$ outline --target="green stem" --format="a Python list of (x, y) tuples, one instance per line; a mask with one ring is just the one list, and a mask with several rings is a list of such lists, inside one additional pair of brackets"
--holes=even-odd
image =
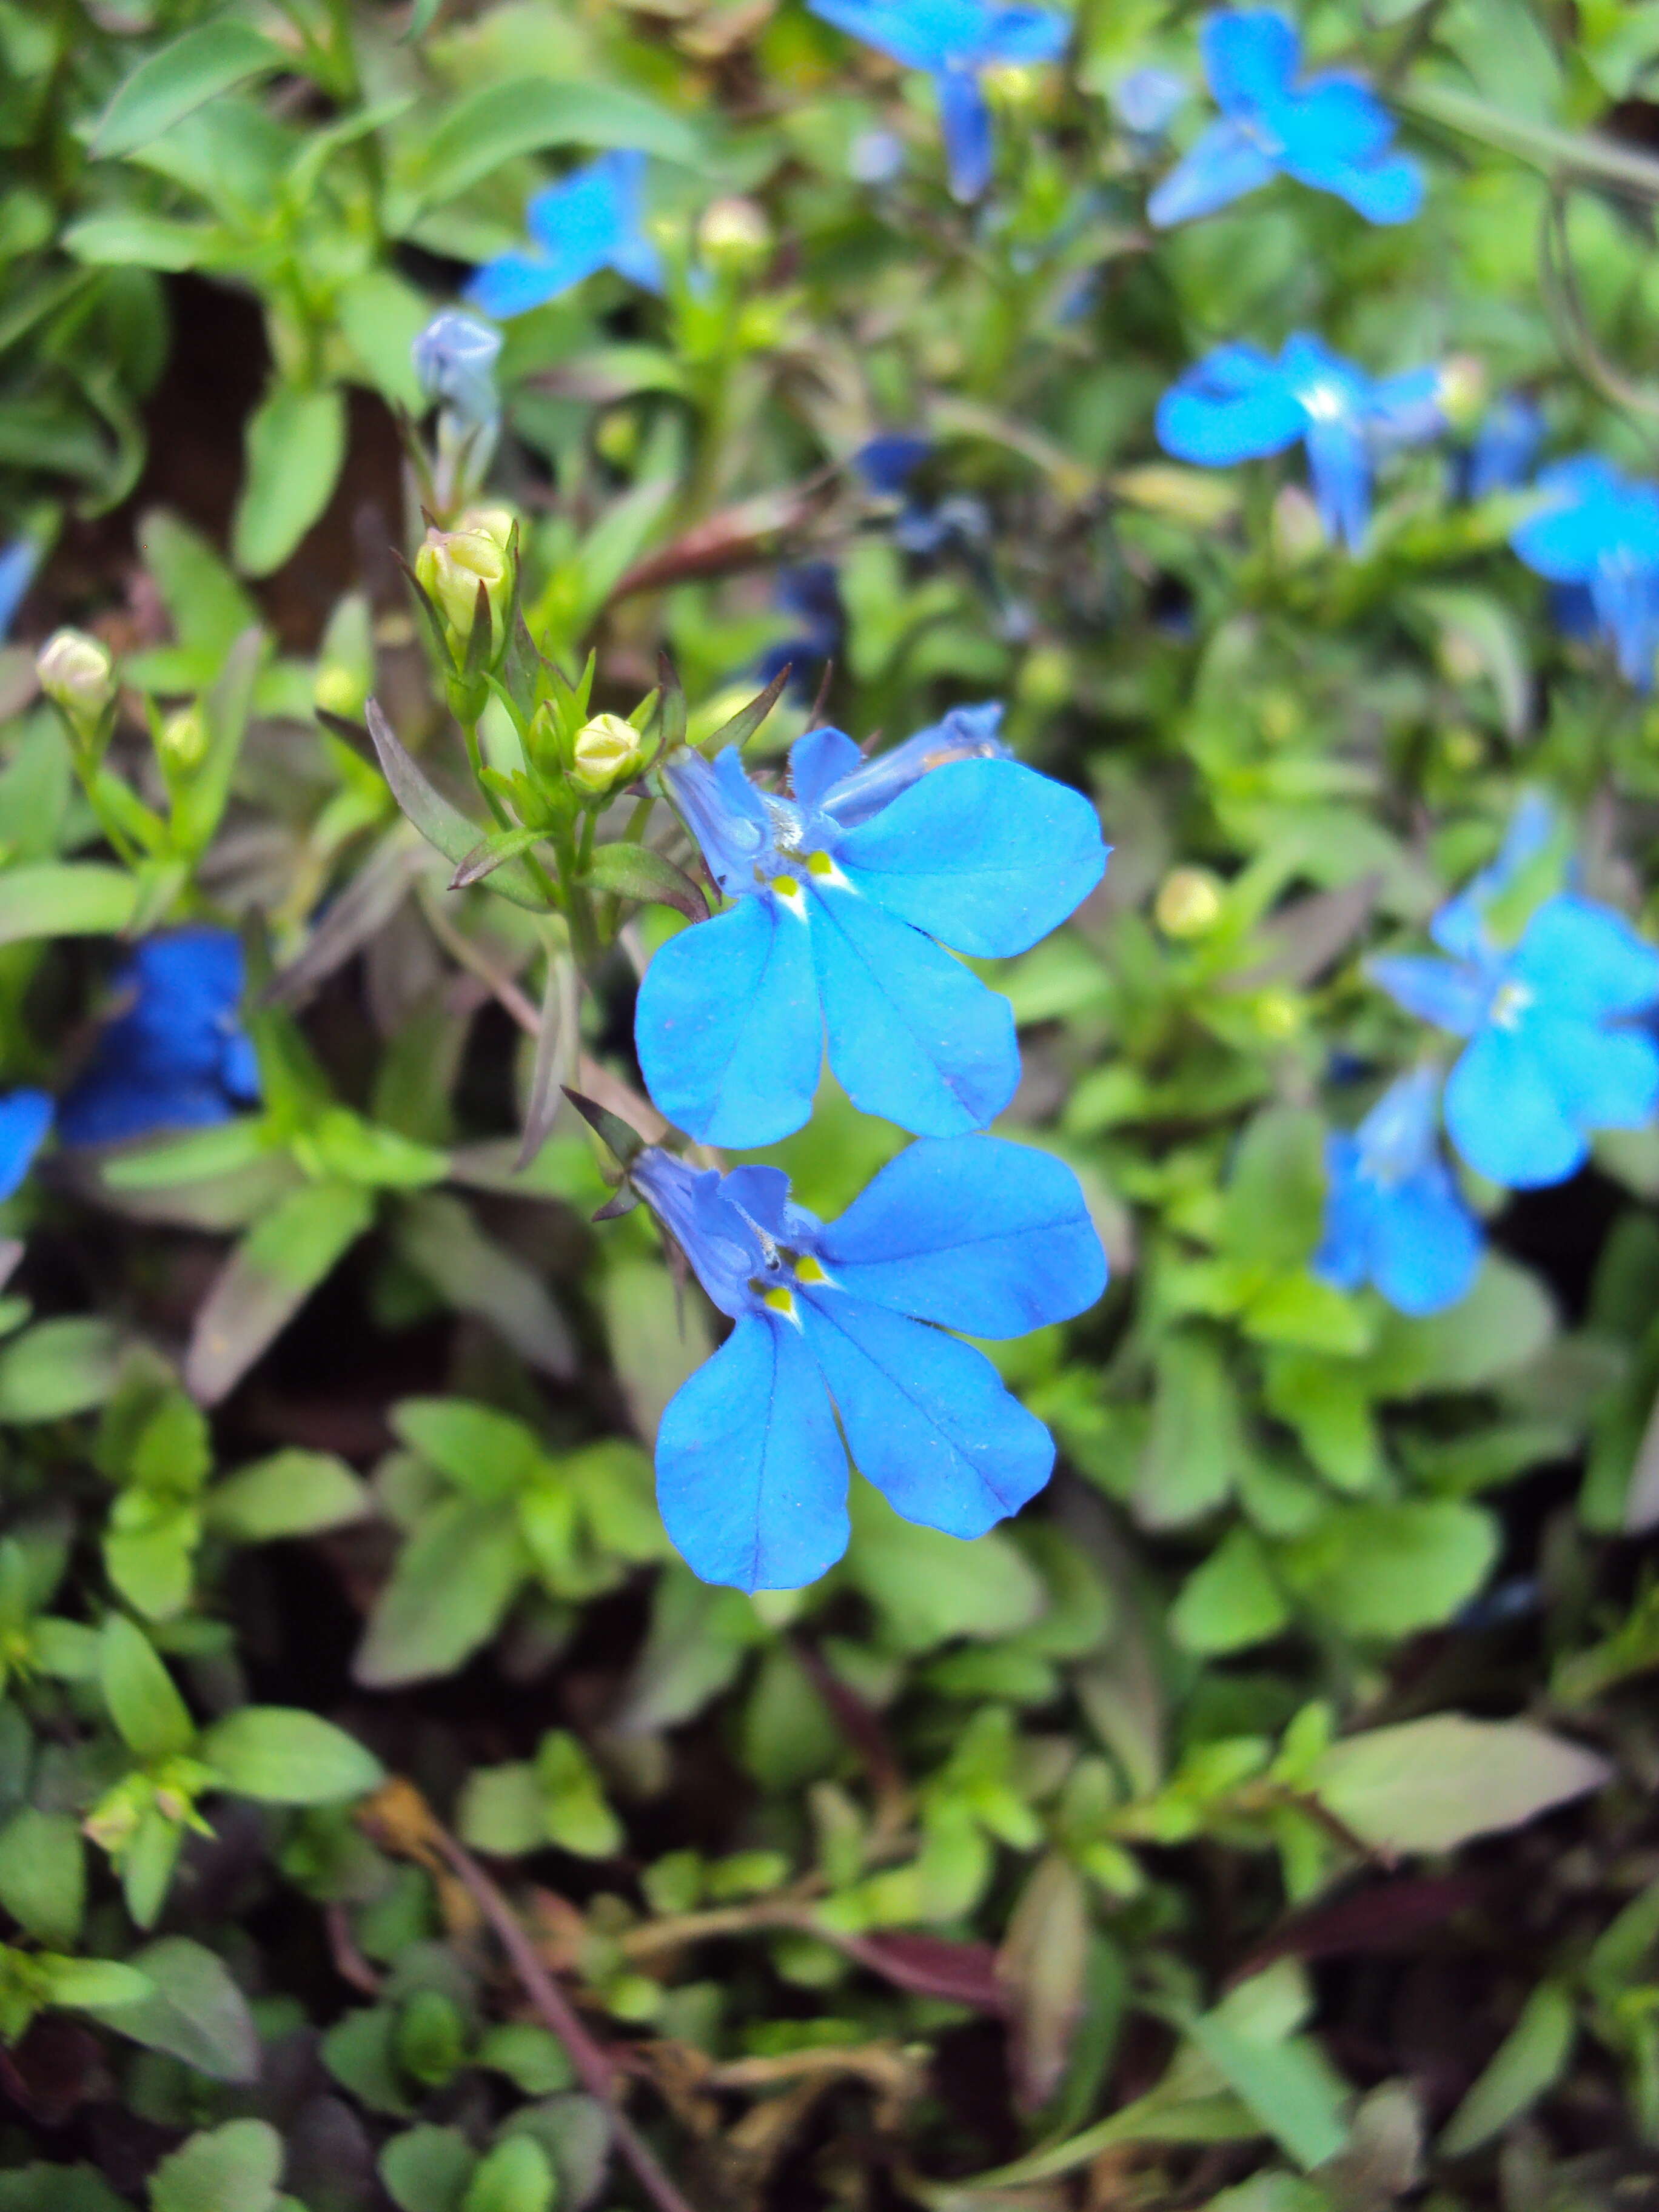
[(1401, 87), (1391, 96), (1403, 112), (1510, 154), (1548, 176), (1565, 175), (1597, 180), (1659, 202), (1659, 161), (1597, 133), (1574, 133), (1518, 118), (1474, 96), (1437, 83)]

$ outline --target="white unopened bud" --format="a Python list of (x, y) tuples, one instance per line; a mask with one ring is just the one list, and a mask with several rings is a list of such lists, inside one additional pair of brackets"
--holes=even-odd
[(1207, 934), (1215, 926), (1222, 913), (1221, 887), (1209, 870), (1185, 866), (1170, 872), (1160, 887), (1154, 903), (1154, 915), (1163, 933), (1174, 939), (1191, 939)]
[(114, 699), (116, 690), (113, 658), (102, 641), (72, 628), (58, 630), (37, 657), (37, 673), (42, 690), (79, 729), (95, 723)]
[(589, 720), (578, 733), (574, 746), (572, 779), (581, 790), (596, 794), (604, 793), (636, 772), (646, 757), (641, 734), (627, 720), (613, 714), (605, 713)]
[(201, 764), (208, 748), (209, 734), (206, 719), (199, 702), (175, 710), (162, 724), (160, 734), (159, 749), (164, 768), (172, 773), (188, 774)]
[(771, 250), (772, 232), (763, 210), (754, 201), (735, 196), (718, 198), (704, 210), (697, 226), (697, 242), (704, 258), (713, 263), (739, 268), (756, 264)]
[(416, 578), (441, 612), (463, 653), (475, 625), (480, 586), (483, 587), (499, 643), (504, 635), (505, 611), (512, 591), (512, 560), (508, 550), (514, 523), (505, 510), (472, 510), (462, 516), (456, 528), (445, 532), (430, 527), (414, 562)]

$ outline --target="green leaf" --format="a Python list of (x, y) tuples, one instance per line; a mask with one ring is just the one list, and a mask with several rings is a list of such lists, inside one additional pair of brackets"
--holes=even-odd
[[(366, 707), (366, 721), (386, 780), (401, 811), (434, 848), (458, 866), (476, 849), (484, 832), (437, 792), (398, 738), (375, 700), (370, 699)], [(508, 861), (493, 872), (488, 880), (491, 890), (538, 915), (547, 912), (547, 903), (521, 861)]]
[(374, 1218), (373, 1195), (349, 1183), (325, 1182), (304, 1186), (283, 1199), (253, 1229), (222, 1269), (198, 1311), (185, 1364), (185, 1381), (198, 1401), (211, 1405), (225, 1395), (271, 1342)]
[(149, 511), (140, 520), (137, 537), (146, 567), (157, 585), (181, 646), (204, 656), (204, 686), (217, 672), (218, 663), (240, 636), (259, 623), (258, 609), (204, 537), (179, 518), (163, 509)]
[(469, 1775), (459, 1802), (456, 1820), (462, 1839), (471, 1848), (495, 1856), (520, 1857), (545, 1846), (548, 1841), (544, 1792), (534, 1765), (526, 1760), (473, 1770)]
[(395, 1237), (399, 1252), (454, 1310), (487, 1322), (530, 1365), (562, 1380), (572, 1380), (579, 1370), (579, 1356), (572, 1330), (538, 1273), (510, 1250), (484, 1235), (468, 1205), (448, 1194), (432, 1193), (410, 1201), (400, 1209)]
[(629, 899), (665, 905), (684, 914), (694, 923), (708, 918), (708, 906), (702, 891), (682, 869), (648, 848), (620, 842), (598, 847), (592, 856), (587, 878), (596, 888)]
[(1271, 2135), (1305, 2169), (1312, 2169), (1340, 2153), (1347, 2140), (1341, 2090), (1316, 2045), (1299, 2038), (1279, 2041), (1254, 2038), (1236, 2027), (1221, 2008), (1193, 2021), (1188, 2034)]
[(1498, 1554), (1498, 1529), (1492, 1514), (1477, 1506), (1453, 1500), (1408, 1500), (1334, 1507), (1316, 1528), (1286, 1546), (1279, 1561), (1285, 1578), (1309, 1605), (1350, 1636), (1400, 1637), (1442, 1624), (1481, 1589)]
[(544, 1801), (544, 1832), (550, 1842), (574, 1856), (608, 1857), (620, 1850), (624, 1839), (623, 1828), (605, 1801), (599, 1777), (580, 1741), (566, 1730), (553, 1730), (543, 1738), (535, 1758), (534, 1769)]
[(334, 312), (340, 333), (362, 368), (369, 384), (389, 402), (418, 416), (425, 403), (412, 363), (412, 343), (432, 316), (432, 301), (390, 270), (376, 267), (349, 281), (337, 294)]
[(214, 226), (174, 221), (133, 210), (89, 216), (70, 225), (63, 236), (64, 246), (82, 262), (94, 265), (147, 268), (176, 274), (192, 268), (222, 235)]
[(374, 1605), (352, 1670), (359, 1681), (371, 1687), (387, 1687), (452, 1672), (491, 1638), (530, 1571), (531, 1560), (512, 1507), (459, 1498), (432, 1513), (399, 1553), (390, 1580)]
[(1185, 1583), (1171, 1609), (1169, 1623), (1178, 1641), (1190, 1651), (1206, 1656), (1233, 1652), (1273, 1638), (1287, 1624), (1291, 1614), (1260, 1540), (1247, 1527), (1233, 1528)]
[(1028, 1626), (1042, 1616), (1047, 1596), (1042, 1582), (1010, 1539), (996, 1532), (969, 1542), (902, 1519), (868, 1483), (854, 1482), (849, 1502), (854, 1533), (840, 1572), (881, 1611), (884, 1638), (902, 1650), (919, 1652), (957, 1637), (994, 1642)]
[(55, 2162), (33, 2162), (0, 2172), (0, 2212), (131, 2212), (130, 2200), (117, 2197), (91, 2166), (78, 2165), (71, 2167)]
[(149, 1943), (129, 1961), (149, 1983), (149, 1994), (135, 2001), (99, 2008), (107, 2025), (143, 2046), (171, 2054), (216, 2081), (247, 2084), (257, 2079), (260, 2064), (259, 2041), (247, 2002), (220, 1959), (198, 1942), (170, 1936)]
[(200, 1738), (198, 1754), (216, 1771), (223, 1786), (232, 1793), (268, 1802), (296, 1805), (331, 1804), (349, 1802), (377, 1787), (384, 1777), (379, 1761), (350, 1735), (309, 1711), (289, 1708), (252, 1706), (241, 1708), (211, 1725)]
[(326, 507), (343, 461), (346, 420), (344, 398), (338, 387), (304, 388), (279, 382), (249, 417), (246, 432), (246, 471), (233, 526), (232, 550), (236, 567), (246, 574), (265, 577), (282, 565)]
[(392, 1409), (392, 1424), (395, 1434), (408, 1448), (478, 1499), (494, 1501), (509, 1500), (541, 1473), (548, 1462), (538, 1440), (523, 1422), (496, 1409), (461, 1398), (416, 1398), (400, 1401)]
[(1307, 1109), (1273, 1105), (1254, 1117), (1241, 1139), (1224, 1200), (1221, 1241), (1230, 1257), (1245, 1265), (1286, 1270), (1300, 1267), (1313, 1253), (1321, 1235), (1325, 1200), (1324, 1127), (1319, 1115)]
[(42, 862), (7, 870), (0, 875), (0, 945), (46, 937), (106, 935), (121, 933), (132, 919), (138, 894), (137, 881), (124, 870), (92, 862), (61, 863)]
[(1136, 1515), (1142, 1525), (1152, 1528), (1179, 1527), (1199, 1518), (1221, 1503), (1236, 1482), (1243, 1455), (1237, 1395), (1219, 1344), (1207, 1332), (1171, 1330), (1158, 1347), (1154, 1362), (1156, 1387), (1152, 1424), (1135, 1486)]
[(100, 1641), (100, 1681), (106, 1705), (124, 1741), (141, 1761), (151, 1763), (190, 1751), (196, 1739), (195, 1725), (164, 1664), (141, 1631), (122, 1613), (112, 1613), (104, 1624)]
[(398, 2013), (392, 2005), (378, 2005), (349, 2010), (326, 2032), (319, 2046), (323, 2061), (334, 2079), (369, 2110), (395, 2118), (409, 2118), (414, 2108), (395, 2048)]
[(1492, 1722), (1443, 1713), (1349, 1737), (1324, 1752), (1312, 1771), (1309, 1783), (1321, 1801), (1362, 1839), (1388, 1851), (1438, 1851), (1454, 1849), (1474, 1837), (1517, 1827), (1553, 1808), (1602, 1786), (1613, 1771), (1601, 1756), (1523, 1721)]
[(462, 2193), (478, 2160), (459, 2130), (422, 2124), (390, 2139), (380, 2154), (378, 2170), (383, 2185), (400, 2212), (458, 2212)]
[(1556, 1317), (1549, 1295), (1534, 1274), (1501, 1256), (1488, 1254), (1469, 1295), (1449, 1310), (1419, 1321), (1390, 1312), (1364, 1366), (1366, 1387), (1373, 1397), (1400, 1398), (1479, 1389), (1527, 1368), (1536, 1360), (1555, 1332)]
[(1480, 2148), (1526, 2113), (1563, 2076), (1571, 2057), (1577, 2033), (1575, 2008), (1571, 1994), (1558, 1983), (1545, 1981), (1534, 1990), (1512, 2030), (1462, 2100), (1439, 2138), (1437, 2149), (1443, 2157), (1460, 2157)]
[(528, 2134), (507, 2135), (489, 2151), (477, 2167), (461, 2200), (461, 2212), (550, 2212), (556, 2202), (557, 2186), (555, 2172), (542, 2146)]
[(263, 2119), (234, 2119), (214, 2130), (194, 2136), (159, 2165), (150, 2183), (150, 2212), (271, 2212), (283, 2166), (283, 2143), (276, 2130)]
[(37, 1960), (52, 2004), (98, 2013), (143, 2000), (149, 1993), (150, 1983), (139, 1969), (116, 1961), (40, 1954)]
[(94, 131), (88, 150), (95, 159), (126, 155), (152, 141), (208, 100), (260, 72), (292, 66), (291, 59), (278, 46), (244, 22), (229, 16), (190, 29), (148, 58), (118, 86)]
[(89, 1316), (40, 1322), (0, 1348), (0, 1422), (25, 1425), (52, 1421), (90, 1409), (105, 1401), (114, 1385), (120, 1354), (120, 1340), (110, 1322)]
[(233, 1542), (255, 1543), (317, 1533), (362, 1521), (372, 1510), (365, 1485), (342, 1460), (331, 1454), (290, 1447), (232, 1474), (211, 1488), (204, 1504), (208, 1527)]
[(516, 157), (561, 146), (635, 149), (677, 162), (694, 164), (702, 158), (702, 142), (692, 125), (637, 94), (605, 83), (557, 82), (544, 76), (529, 76), (483, 86), (459, 97), (438, 120), (414, 168), (413, 179), (421, 206), (441, 205)]
[(46, 1946), (70, 1949), (79, 1941), (84, 1915), (86, 1883), (84, 1848), (76, 1822), (67, 1814), (48, 1813), (27, 1805), (0, 1829), (0, 1904), (27, 1933)]

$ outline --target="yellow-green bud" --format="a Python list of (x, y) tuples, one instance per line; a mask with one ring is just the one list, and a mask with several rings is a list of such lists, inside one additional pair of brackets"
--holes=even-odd
[(198, 702), (173, 712), (162, 724), (158, 747), (164, 769), (173, 773), (188, 774), (200, 765), (206, 754), (209, 738), (206, 719)]
[(1449, 426), (1455, 430), (1471, 429), (1485, 410), (1488, 392), (1488, 381), (1484, 366), (1479, 359), (1466, 354), (1450, 357), (1440, 369), (1438, 397), (1440, 407)]
[(79, 730), (95, 725), (115, 698), (116, 688), (113, 659), (108, 648), (99, 640), (73, 629), (60, 629), (40, 651), (35, 665), (42, 691)]
[(1197, 939), (1212, 930), (1222, 913), (1221, 886), (1210, 870), (1184, 866), (1170, 872), (1160, 887), (1154, 902), (1154, 916), (1164, 934), (1174, 939)]
[(629, 722), (614, 714), (604, 713), (588, 720), (574, 739), (572, 779), (580, 789), (593, 794), (603, 793), (636, 772), (646, 757), (641, 734)]
[(444, 618), (458, 649), (463, 653), (474, 629), (480, 585), (484, 588), (498, 644), (504, 641), (505, 611), (512, 589), (512, 562), (508, 550), (514, 519), (503, 510), (473, 510), (462, 516), (456, 528), (446, 532), (430, 527), (414, 562), (416, 577)]
[(753, 201), (735, 196), (716, 198), (703, 212), (697, 227), (697, 243), (702, 257), (711, 264), (737, 269), (755, 266), (771, 251), (772, 234), (763, 210)]
[(356, 720), (362, 714), (369, 694), (361, 671), (341, 663), (325, 664), (318, 669), (313, 687), (313, 700), (317, 708), (348, 720)]
[(1036, 106), (1043, 92), (1043, 79), (1038, 69), (1028, 64), (1008, 63), (993, 65), (981, 73), (981, 86), (990, 104), (1006, 114), (1015, 115)]

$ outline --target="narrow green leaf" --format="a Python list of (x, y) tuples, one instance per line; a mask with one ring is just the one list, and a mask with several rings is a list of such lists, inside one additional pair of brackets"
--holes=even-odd
[(290, 1447), (228, 1476), (210, 1490), (204, 1505), (208, 1527), (234, 1542), (253, 1543), (312, 1534), (364, 1520), (370, 1511), (369, 1496), (362, 1482), (343, 1461), (330, 1454)]
[(561, 146), (635, 149), (690, 165), (701, 159), (702, 143), (692, 125), (636, 94), (602, 83), (561, 82), (539, 75), (485, 85), (459, 98), (438, 120), (415, 170), (414, 182), (422, 206), (438, 206), (519, 156)]
[[(479, 846), (481, 830), (435, 790), (398, 738), (376, 701), (370, 699), (366, 708), (367, 723), (383, 774), (400, 809), (431, 845), (458, 866), (465, 863)], [(538, 914), (545, 914), (547, 903), (520, 862), (508, 861), (492, 872), (489, 887), (515, 903)]]
[(592, 854), (588, 871), (589, 880), (599, 890), (638, 901), (665, 904), (678, 910), (695, 922), (708, 918), (708, 899), (695, 882), (678, 866), (651, 849), (637, 844), (619, 842), (599, 846)]
[(0, 1831), (0, 1904), (37, 1942), (65, 1949), (79, 1942), (85, 1908), (85, 1855), (80, 1832), (72, 1817), (25, 1805)]
[(0, 1348), (0, 1422), (24, 1425), (58, 1419), (101, 1404), (113, 1386), (122, 1342), (110, 1322), (92, 1317), (72, 1317), (38, 1323)]
[(383, 1777), (378, 1760), (352, 1736), (311, 1712), (290, 1708), (250, 1706), (239, 1709), (208, 1729), (199, 1741), (198, 1755), (216, 1770), (224, 1787), (233, 1793), (273, 1804), (313, 1805), (347, 1802), (377, 1787)]
[(1560, 2079), (1571, 2058), (1577, 2034), (1575, 2007), (1569, 1993), (1558, 1983), (1544, 1981), (1532, 1992), (1516, 2023), (1456, 2109), (1438, 2141), (1441, 2154), (1457, 2158), (1479, 2148), (1527, 2112)]
[(149, 143), (210, 99), (261, 72), (293, 65), (282, 49), (243, 21), (228, 16), (187, 31), (145, 59), (118, 88), (94, 133), (89, 149), (94, 159), (125, 155)]
[(278, 383), (249, 418), (246, 429), (246, 474), (233, 526), (232, 556), (242, 574), (266, 576), (281, 566), (326, 507), (343, 461), (346, 424), (344, 395), (336, 386), (309, 389)]
[(1340, 2093), (1314, 2045), (1297, 2038), (1281, 2042), (1259, 2041), (1241, 2033), (1216, 2011), (1192, 2021), (1188, 2033), (1270, 2134), (1304, 2169), (1312, 2169), (1340, 2153), (1347, 2141)]
[(1612, 1770), (1601, 1756), (1524, 1721), (1491, 1722), (1447, 1712), (1360, 1734), (1339, 1742), (1322, 1755), (1309, 1779), (1320, 1801), (1364, 1840), (1388, 1851), (1449, 1850), (1479, 1835), (1509, 1830), (1604, 1784)]
[(94, 862), (41, 862), (0, 872), (0, 945), (44, 937), (108, 935), (124, 932), (132, 919), (140, 890), (137, 879), (125, 870)]
[(304, 1185), (284, 1198), (254, 1228), (222, 1267), (198, 1314), (184, 1369), (186, 1385), (201, 1403), (214, 1404), (225, 1395), (270, 1343), (372, 1220), (375, 1204), (372, 1194), (342, 1182)]
[(148, 1763), (181, 1754), (192, 1747), (197, 1732), (190, 1714), (163, 1662), (143, 1632), (122, 1613), (111, 1613), (101, 1632), (100, 1681), (106, 1705), (124, 1741), (138, 1759)]
[(530, 1571), (531, 1559), (513, 1509), (459, 1498), (434, 1512), (400, 1552), (391, 1579), (377, 1601), (353, 1667), (356, 1679), (369, 1687), (384, 1688), (453, 1672), (492, 1637)]

